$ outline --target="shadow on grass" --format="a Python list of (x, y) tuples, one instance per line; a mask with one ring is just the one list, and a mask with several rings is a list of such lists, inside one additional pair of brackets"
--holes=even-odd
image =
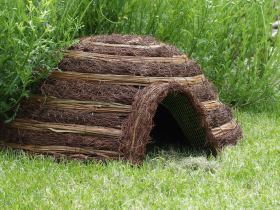
[(159, 144), (156, 142), (153, 144), (148, 144), (146, 151), (146, 156), (144, 161), (149, 164), (153, 164), (156, 162), (161, 161), (164, 166), (168, 166), (173, 165), (180, 168), (187, 168), (193, 170), (197, 170), (201, 169), (202, 170), (214, 172), (219, 168), (219, 164), (217, 160), (212, 156), (209, 148), (201, 148), (199, 149), (190, 147), (186, 144), (179, 142), (174, 141), (167, 144)]

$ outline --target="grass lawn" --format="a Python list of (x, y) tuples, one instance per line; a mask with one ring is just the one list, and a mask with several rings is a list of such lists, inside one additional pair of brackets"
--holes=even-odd
[(106, 164), (97, 163), (91, 164), (85, 164), (77, 162), (61, 163), (59, 164), (50, 159), (43, 160), (39, 158), (31, 160), (24, 155), (16, 155), (9, 151), (1, 151), (0, 156), (0, 209), (130, 209), (280, 209), (280, 148), (279, 139), (280, 135), (279, 103), (275, 103), (269, 107), (263, 105), (245, 108), (235, 112), (244, 130), (244, 140), (234, 147), (229, 147), (224, 150), (221, 158), (208, 157), (202, 153), (187, 151), (180, 152), (173, 149), (150, 152), (142, 166), (133, 166), (121, 161), (110, 162)]

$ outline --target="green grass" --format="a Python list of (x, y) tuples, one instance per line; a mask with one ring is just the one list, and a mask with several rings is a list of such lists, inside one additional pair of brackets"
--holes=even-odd
[(39, 158), (30, 160), (24, 155), (16, 155), (9, 151), (2, 151), (0, 155), (0, 209), (130, 209), (280, 209), (280, 149), (279, 138), (280, 134), (279, 103), (275, 103), (269, 107), (265, 105), (258, 105), (237, 111), (238, 118), (244, 130), (244, 140), (234, 147), (227, 147), (222, 153), (222, 158), (206, 157), (202, 152), (201, 154), (190, 151), (179, 152), (175, 149), (165, 150), (157, 150), (149, 153), (142, 166), (131, 165), (125, 162), (116, 161), (105, 164), (98, 163), (90, 164), (85, 164), (77, 162), (57, 163), (50, 159), (43, 160)]

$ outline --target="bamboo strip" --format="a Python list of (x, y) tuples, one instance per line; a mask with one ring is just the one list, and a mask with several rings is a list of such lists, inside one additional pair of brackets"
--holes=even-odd
[(217, 110), (215, 109), (219, 108), (222, 103), (218, 100), (210, 100), (212, 101), (208, 101), (202, 102), (202, 104), (204, 107), (206, 111)]
[(3, 142), (0, 142), (2, 146), (7, 146), (16, 149), (22, 149), (40, 153), (51, 153), (70, 154), (74, 154), (93, 155), (97, 155), (107, 157), (118, 156), (122, 156), (121, 153), (115, 151), (103, 150), (98, 150), (91, 147), (85, 147), (79, 148), (79, 147), (59, 146), (54, 145), (50, 146), (46, 146), (26, 145), (21, 145), (10, 143), (6, 143), (2, 141)]
[(22, 103), (29, 103), (31, 102), (44, 103), (45, 106), (54, 108), (63, 109), (81, 110), (98, 112), (119, 113), (130, 113), (131, 111), (131, 106), (118, 103), (96, 102), (98, 101), (85, 101), (73, 100), (59, 99), (55, 97), (49, 96), (45, 96), (33, 94), (28, 99), (24, 100), (22, 100)]
[(223, 125), (216, 128), (211, 129), (214, 136), (217, 137), (218, 137), (225, 134), (231, 130), (235, 129), (237, 125), (237, 123), (233, 120)]
[(169, 63), (180, 64), (184, 63), (190, 60), (186, 55), (169, 57), (155, 57), (127, 56), (110, 55), (104, 54), (86, 52), (80, 51), (76, 51), (68, 50), (64, 53), (64, 57), (67, 58), (73, 57), (74, 58), (86, 60), (100, 60), (109, 62), (112, 61), (130, 61), (134, 63), (139, 63), (139, 64), (143, 63), (152, 62)]
[(107, 137), (119, 137), (121, 134), (121, 130), (116, 129), (112, 128), (108, 128), (99, 126), (88, 126), (80, 125), (68, 124), (64, 124), (45, 122), (41, 122), (33, 120), (15, 119), (14, 123), (10, 123), (6, 124), (7, 126), (15, 128), (33, 130), (41, 132), (48, 130), (50, 130), (56, 132), (60, 132), (67, 133), (67, 132), (71, 133), (75, 133), (87, 135), (93, 135)]
[[(29, 102), (43, 103), (45, 106), (54, 108), (63, 109), (81, 110), (88, 111), (114, 113), (131, 113), (131, 105), (126, 105), (118, 103), (111, 103), (92, 101), (85, 101), (73, 100), (59, 99), (55, 97), (51, 96), (45, 96), (34, 94), (27, 99), (21, 101), (21, 103), (31, 103)], [(209, 101), (201, 102), (204, 107), (206, 111), (209, 111), (217, 109), (221, 104), (222, 103), (218, 100), (213, 100)]]
[(53, 70), (50, 76), (50, 77), (54, 78), (70, 80), (79, 79), (87, 82), (96, 83), (101, 84), (99, 83), (112, 84), (127, 85), (142, 86), (146, 86), (153, 83), (168, 83), (174, 81), (180, 82), (181, 84), (189, 86), (194, 85), (199, 83), (203, 83), (206, 79), (204, 75), (200, 75), (192, 77), (149, 77), (139, 76), (121, 75), (101, 74), (81, 73), (65, 71), (61, 72), (56, 70)]
[(141, 45), (133, 45), (117, 44), (111, 44), (99, 42), (92, 42), (87, 40), (83, 40), (85, 41), (80, 42), (80, 44), (88, 46), (88, 45), (99, 46), (105, 47), (120, 48), (126, 48), (143, 49), (155, 49), (163, 47), (167, 46), (163, 43), (162, 43), (159, 45), (149, 45), (145, 46)]
[[(65, 125), (61, 125), (57, 123), (48, 123), (40, 122), (32, 120), (28, 120), (16, 119), (14, 123), (6, 124), (8, 126), (21, 129), (26, 129), (38, 131), (51, 130), (55, 132), (70, 132), (83, 134), (90, 135), (98, 135), (110, 137), (117, 137), (121, 135), (121, 130), (114, 129), (95, 126), (89, 126), (71, 125), (67, 124)], [(88, 154), (92, 154), (93, 150), (89, 151), (83, 148), (77, 151), (77, 148), (55, 146), (37, 146), (35, 149), (40, 149), (37, 152), (47, 151), (45, 152), (61, 153), (65, 152), (66, 153), (77, 153)], [(237, 123), (233, 120), (225, 124), (216, 128), (211, 129), (214, 136), (218, 137), (225, 134), (230, 131), (236, 128)], [(102, 150), (98, 150), (99, 153), (107, 153)], [(21, 146), (23, 149), (28, 149), (27, 146), (24, 148)], [(32, 147), (32, 151), (34, 150)], [(94, 151), (96, 153), (98, 151)], [(55, 130), (60, 129), (62, 130)]]

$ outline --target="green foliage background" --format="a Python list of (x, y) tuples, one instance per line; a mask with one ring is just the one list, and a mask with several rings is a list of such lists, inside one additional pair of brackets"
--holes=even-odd
[(59, 61), (63, 52), (62, 47), (73, 43), (75, 38), (83, 36), (114, 33), (146, 35), (151, 35), (162, 41), (174, 44), (178, 48), (200, 64), (205, 73), (220, 91), (220, 98), (225, 102), (240, 106), (258, 101), (269, 97), (271, 101), (279, 90), (276, 82), (279, 78), (279, 36), (272, 41), (268, 41), (272, 31), (270, 23), (274, 22), (276, 16), (279, 12), (273, 5), (273, 1), (243, 0), (237, 1), (215, 0), (211, 1), (199, 0), (141, 0), (91, 0), (76, 1), (46, 0), (25, 1), (15, 0), (2, 0), (0, 4), (1, 9), (0, 16), (0, 117), (9, 118), (4, 114), (12, 108), (16, 107), (20, 99), (30, 93), (32, 85), (38, 80), (47, 76)]

